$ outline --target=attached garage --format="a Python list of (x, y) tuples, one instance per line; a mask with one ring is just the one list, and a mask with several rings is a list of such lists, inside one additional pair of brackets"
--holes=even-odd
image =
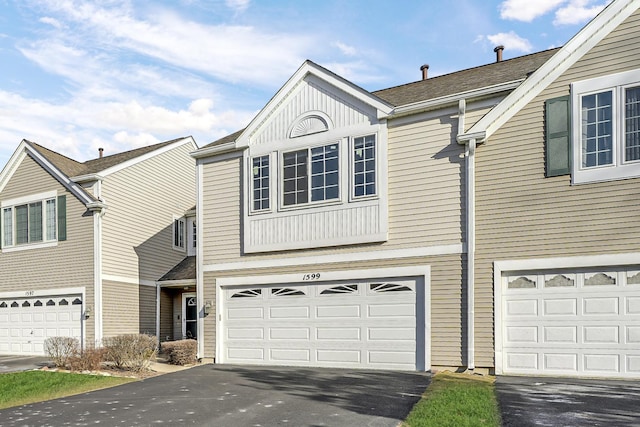
[[(218, 299), (218, 363), (305, 366), (405, 370), (424, 370), (429, 368), (429, 349), (427, 338), (428, 307), (423, 277), (404, 277), (371, 279), (323, 280), (323, 273), (311, 283), (297, 282), (268, 283), (274, 279), (262, 278), (260, 284), (219, 286)], [(325, 274), (330, 277), (336, 274)]]
[(635, 267), (585, 268), (528, 271), (502, 272), (496, 291), (498, 303), (496, 313), (496, 369), (499, 374), (552, 375), (587, 377), (640, 378), (640, 265)]
[(60, 336), (72, 337), (77, 338), (82, 344), (82, 331), (83, 297), (81, 293), (67, 293), (60, 295), (51, 295), (12, 297), (0, 297), (0, 354), (23, 355), (44, 355), (44, 340), (49, 337)]

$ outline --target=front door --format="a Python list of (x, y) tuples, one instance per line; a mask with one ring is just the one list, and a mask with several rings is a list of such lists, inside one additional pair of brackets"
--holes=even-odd
[(184, 338), (191, 339), (197, 339), (197, 299), (195, 293), (185, 293), (182, 297), (182, 333)]

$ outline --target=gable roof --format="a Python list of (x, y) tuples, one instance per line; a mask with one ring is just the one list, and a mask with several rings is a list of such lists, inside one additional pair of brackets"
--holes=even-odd
[(179, 263), (175, 266), (168, 272), (157, 281), (181, 281), (196, 280), (196, 256), (187, 256)]
[[(370, 94), (394, 107), (398, 107), (436, 99), (511, 82), (518, 85), (553, 56), (561, 48), (556, 48), (471, 68), (414, 82), (372, 92)], [(245, 128), (203, 146), (202, 150), (234, 142), (244, 133)], [(327, 74), (339, 78), (333, 73), (308, 60), (305, 64), (310, 63)], [(390, 116), (394, 116), (394, 110), (390, 110)]]
[(88, 205), (102, 206), (101, 202), (76, 182), (81, 182), (76, 177), (107, 174), (119, 167), (125, 167), (128, 162), (142, 160), (144, 155), (151, 155), (164, 148), (170, 149), (173, 144), (191, 142), (195, 147), (195, 142), (191, 136), (172, 140), (100, 158), (89, 160), (85, 162), (79, 162), (31, 141), (23, 140), (18, 147), (8, 162), (0, 173), (0, 192), (2, 190), (24, 157), (29, 156), (44, 169), (48, 172), (81, 201)]
[(521, 85), (512, 92), (498, 105), (490, 111), (477, 122), (464, 134), (457, 137), (460, 144), (475, 138), (477, 142), (483, 142), (532, 100), (612, 31), (617, 27), (640, 7), (640, 0), (614, 0), (579, 32), (547, 61), (541, 66)]

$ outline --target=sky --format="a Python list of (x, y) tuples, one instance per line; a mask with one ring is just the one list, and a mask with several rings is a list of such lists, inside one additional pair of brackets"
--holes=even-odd
[(33, 141), (81, 162), (96, 157), (101, 146), (107, 155), (159, 142), (192, 135), (200, 147), (246, 126), (252, 118), (308, 58), (371, 92), (421, 79), (420, 65), (429, 64), (429, 77), (495, 62), (494, 46), (505, 45), (504, 60), (563, 45), (611, 0), (154, 0), (0, 0), (0, 168), (4, 167), (22, 139)]

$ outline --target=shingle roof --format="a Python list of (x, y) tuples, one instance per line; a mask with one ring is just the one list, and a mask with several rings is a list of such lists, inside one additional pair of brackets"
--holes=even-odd
[(526, 78), (531, 73), (537, 69), (560, 49), (556, 48), (536, 53), (455, 72), (373, 92), (372, 94), (396, 106), (405, 105), (490, 86)]
[(31, 141), (25, 141), (35, 149), (50, 162), (63, 173), (69, 177), (97, 173), (145, 154), (151, 152), (185, 138), (178, 138), (173, 140), (163, 142), (115, 154), (94, 159), (81, 163), (60, 154)]
[[(446, 96), (527, 78), (530, 74), (551, 58), (560, 48), (555, 48), (539, 52), (451, 73), (372, 92), (372, 94), (396, 107)], [(206, 145), (201, 148), (216, 146), (233, 141), (245, 130), (242, 129)]]
[(159, 281), (189, 280), (193, 279), (194, 281), (196, 278), (196, 256), (188, 256), (175, 266), (172, 269), (159, 279)]

